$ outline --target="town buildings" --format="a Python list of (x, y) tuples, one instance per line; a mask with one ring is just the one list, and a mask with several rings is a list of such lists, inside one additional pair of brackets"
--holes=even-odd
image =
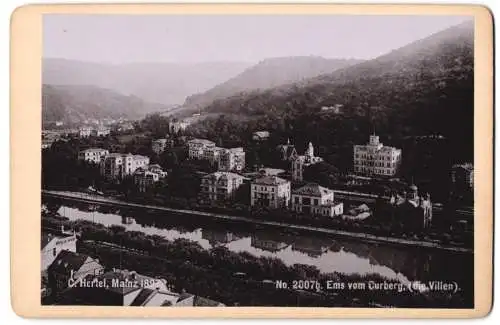
[(72, 252), (76, 252), (76, 246), (77, 240), (75, 232), (65, 232), (63, 228), (62, 228), (60, 233), (54, 234), (52, 233), (42, 232), (41, 241), (41, 271), (45, 271), (53, 262), (56, 258), (59, 253), (64, 250)]
[(261, 206), (275, 209), (280, 208), (285, 208), (289, 206), (291, 185), (289, 181), (275, 176), (265, 176), (256, 179), (251, 182), (251, 206)]
[(103, 158), (100, 163), (100, 171), (101, 175), (110, 180), (122, 180), (125, 176), (133, 174), (137, 168), (148, 166), (150, 161), (149, 157), (138, 155), (127, 154), (117, 153), (110, 153)]
[(163, 171), (160, 165), (156, 164), (146, 166), (137, 168), (133, 174), (134, 182), (138, 188), (139, 192), (145, 192), (149, 189), (153, 187), (155, 183), (163, 179), (167, 176), (167, 172)]
[(109, 151), (105, 149), (97, 148), (91, 148), (84, 150), (80, 151), (78, 155), (78, 159), (81, 160), (94, 163), (99, 164), (102, 158), (109, 154)]
[(303, 173), (305, 168), (309, 166), (323, 161), (323, 159), (314, 155), (314, 147), (310, 141), (308, 147), (304, 155), (294, 157), (292, 161), (292, 179), (295, 181), (303, 181)]
[(217, 172), (204, 176), (201, 181), (201, 186), (200, 199), (205, 202), (209, 202), (221, 200), (225, 200), (233, 198), (236, 191), (243, 183), (246, 178), (238, 174), (233, 173), (229, 172)]
[(187, 142), (188, 149), (188, 155), (189, 159), (206, 159), (207, 156), (210, 156), (205, 152), (209, 149), (215, 147), (215, 143), (209, 140), (203, 139), (194, 139)]
[(231, 171), (233, 170), (238, 171), (242, 171), (245, 167), (245, 152), (243, 148), (239, 147), (240, 148), (222, 149), (219, 155), (219, 165), (218, 169), (221, 171)]
[(81, 127), (80, 129), (79, 127), (78, 134), (80, 138), (83, 138), (90, 137), (92, 132), (92, 128), (90, 127)]
[(451, 175), (451, 180), (453, 185), (455, 189), (474, 189), (474, 167), (472, 163), (464, 163), (462, 164), (456, 164), (452, 166)]
[(159, 155), (167, 149), (172, 148), (174, 143), (172, 139), (167, 139), (163, 138), (161, 139), (157, 139), (152, 141), (152, 151)]
[(343, 214), (343, 202), (334, 202), (334, 192), (330, 189), (321, 186), (317, 184), (312, 183), (301, 187), (292, 191), (292, 210), (301, 213), (319, 215), (327, 216), (331, 217), (338, 216)]
[(397, 174), (402, 158), (402, 150), (394, 147), (384, 146), (379, 140), (379, 136), (371, 135), (369, 139), (369, 143), (365, 145), (354, 145), (354, 154), (353, 158), (354, 164), (354, 172), (366, 175), (389, 176), (394, 176)]
[(106, 136), (110, 134), (110, 128), (104, 127), (98, 127), (94, 129), (92, 129), (91, 134), (93, 136), (97, 137)]
[(217, 147), (214, 142), (204, 139), (194, 139), (189, 141), (188, 142), (188, 156), (190, 159), (201, 160), (205, 160), (209, 161), (211, 165), (218, 166), (218, 170), (223, 171), (242, 171), (245, 167), (245, 153), (242, 147), (229, 149), (225, 148)]
[(90, 275), (98, 275), (103, 273), (104, 269), (102, 265), (100, 265), (98, 261), (84, 254), (81, 254), (66, 250), (62, 250), (57, 256), (47, 270), (48, 276), (49, 287), (53, 293), (62, 291), (78, 281)]

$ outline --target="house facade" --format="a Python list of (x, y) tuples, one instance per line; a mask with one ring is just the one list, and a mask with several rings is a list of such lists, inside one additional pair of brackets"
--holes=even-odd
[(56, 258), (60, 252), (64, 250), (76, 253), (76, 247), (77, 239), (76, 234), (72, 233), (65, 233), (62, 230), (61, 234), (55, 234), (43, 232), (41, 238), (41, 270), (44, 271), (51, 265)]
[(201, 183), (200, 199), (203, 201), (212, 202), (221, 200), (225, 200), (233, 198), (236, 191), (243, 183), (246, 178), (238, 174), (233, 173), (229, 172), (217, 172), (207, 175), (202, 178)]
[(274, 209), (281, 208), (289, 207), (291, 185), (289, 181), (275, 176), (265, 176), (256, 179), (251, 182), (251, 206), (261, 206)]
[(188, 155), (189, 159), (209, 159), (206, 157), (211, 156), (206, 151), (212, 148), (215, 148), (215, 143), (209, 140), (205, 139), (194, 139), (189, 141), (188, 141), (187, 145), (188, 149)]
[(354, 172), (357, 173), (370, 176), (372, 175), (381, 176), (395, 176), (399, 169), (402, 158), (402, 150), (394, 147), (385, 146), (379, 141), (379, 136), (371, 135), (368, 144), (364, 145), (354, 145), (354, 154), (353, 158), (354, 164)]
[(84, 150), (80, 151), (78, 155), (78, 159), (81, 160), (94, 163), (99, 164), (102, 158), (109, 154), (109, 151), (105, 149), (97, 148), (91, 148)]
[(110, 153), (101, 160), (100, 165), (100, 169), (101, 175), (110, 180), (122, 180), (125, 176), (133, 174), (137, 168), (148, 166), (150, 161), (149, 157), (138, 155), (115, 153)]
[(327, 216), (331, 217), (338, 216), (343, 214), (343, 202), (335, 202), (333, 190), (321, 186), (317, 184), (308, 184), (292, 191), (292, 210), (301, 213)]

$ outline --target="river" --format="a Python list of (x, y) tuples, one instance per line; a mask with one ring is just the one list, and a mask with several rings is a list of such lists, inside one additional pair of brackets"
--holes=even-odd
[(151, 235), (157, 235), (170, 240), (182, 238), (194, 241), (206, 249), (221, 245), (235, 252), (247, 252), (255, 256), (276, 257), (289, 266), (297, 263), (315, 266), (322, 273), (338, 272), (348, 274), (376, 274), (405, 283), (409, 281), (456, 281), (462, 290), (473, 293), (473, 254), (453, 253), (433, 249), (413, 248), (389, 245), (384, 243), (365, 243), (360, 241), (332, 238), (332, 236), (284, 231), (280, 231), (275, 228), (210, 220), (194, 216), (189, 217), (128, 208), (107, 207), (83, 203), (65, 202), (58, 210), (59, 214), (71, 220), (87, 220), (107, 226), (120, 225), (131, 231), (139, 231)]

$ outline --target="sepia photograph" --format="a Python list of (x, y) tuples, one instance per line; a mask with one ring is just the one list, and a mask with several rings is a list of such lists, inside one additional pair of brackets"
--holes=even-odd
[(43, 14), (42, 23), (41, 124), (41, 266), (40, 300), (42, 305), (176, 307), (334, 307), (357, 308), (474, 309), (474, 259), (474, 15), (285, 15), (231, 14), (173, 15)]

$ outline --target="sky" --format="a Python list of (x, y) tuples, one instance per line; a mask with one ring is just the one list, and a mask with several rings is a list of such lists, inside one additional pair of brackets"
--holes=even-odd
[(382, 55), (390, 51), (472, 18), (465, 16), (354, 16), (326, 15), (322, 16), (278, 15), (263, 16), (251, 15), (240, 16), (218, 15), (155, 15), (60, 15), (50, 14), (43, 17), (43, 54), (45, 58), (62, 58), (75, 60), (117, 64), (137, 62), (198, 62), (231, 61), (257, 62), (266, 58), (289, 56), (321, 56), (327, 58), (346, 58), (369, 59)]

